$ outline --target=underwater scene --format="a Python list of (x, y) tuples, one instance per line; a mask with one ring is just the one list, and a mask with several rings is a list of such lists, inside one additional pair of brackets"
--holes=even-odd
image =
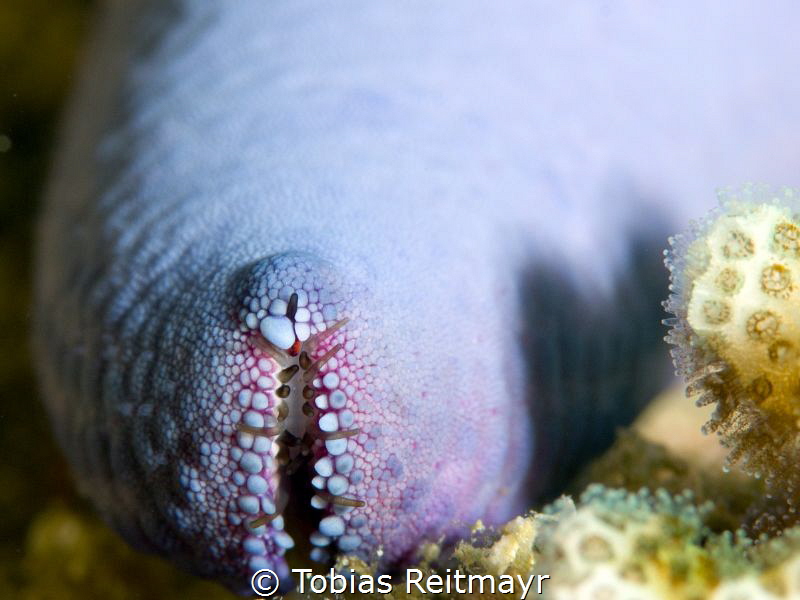
[(672, 3), (426, 2), (266, 2), (11, 0), (0, 6), (0, 240), (0, 598), (32, 600), (218, 598), (535, 598), (603, 600), (800, 599), (800, 152), (800, 39), (795, 35), (800, 9), (788, 2)]

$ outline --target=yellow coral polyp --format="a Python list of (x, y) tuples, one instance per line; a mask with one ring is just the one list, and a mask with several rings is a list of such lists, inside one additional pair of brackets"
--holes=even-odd
[(788, 207), (770, 204), (736, 206), (734, 214), (723, 215), (712, 224), (705, 236), (694, 242), (705, 246), (703, 271), (692, 280), (687, 306), (687, 322), (702, 343), (707, 343), (735, 374), (736, 383), (750, 392), (750, 396), (762, 409), (782, 414), (787, 418), (796, 419), (800, 410), (800, 367), (795, 349), (800, 347), (800, 288), (795, 282), (800, 280), (800, 228)]
[(764, 186), (749, 185), (720, 193), (721, 205), (707, 221), (695, 224), (689, 234), (671, 237), (666, 263), (671, 272), (671, 294), (664, 307), (676, 317), (665, 322), (673, 327), (666, 338), (674, 346), (672, 354), (678, 373), (688, 379), (687, 395), (698, 395), (697, 404), (717, 403), (705, 430), (719, 434), (724, 445), (730, 448), (728, 463), (740, 462), (748, 473), (766, 476), (768, 484), (780, 487), (780, 492), (800, 502), (800, 302), (800, 193), (788, 187), (775, 192)]

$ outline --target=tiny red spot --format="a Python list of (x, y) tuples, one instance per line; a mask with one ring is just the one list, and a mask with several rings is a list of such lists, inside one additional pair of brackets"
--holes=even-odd
[(295, 339), (295, 341), (292, 346), (287, 350), (288, 354), (292, 356), (296, 356), (299, 354), (302, 344), (299, 339)]

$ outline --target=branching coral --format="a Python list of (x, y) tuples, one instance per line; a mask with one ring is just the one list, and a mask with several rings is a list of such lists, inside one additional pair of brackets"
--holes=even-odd
[(788, 188), (775, 192), (764, 186), (750, 185), (737, 190), (725, 190), (720, 193), (721, 206), (710, 218), (694, 225), (690, 233), (672, 238), (666, 261), (672, 275), (671, 294), (664, 307), (676, 316), (666, 321), (672, 328), (666, 340), (675, 346), (672, 353), (678, 373), (688, 380), (687, 395), (699, 395), (698, 404), (716, 403), (716, 409), (705, 430), (718, 433), (730, 449), (729, 464), (740, 462), (746, 471), (756, 476), (765, 475), (768, 484), (780, 483), (780, 488), (792, 494), (800, 492), (800, 470), (797, 466), (800, 455), (800, 249), (800, 193)]

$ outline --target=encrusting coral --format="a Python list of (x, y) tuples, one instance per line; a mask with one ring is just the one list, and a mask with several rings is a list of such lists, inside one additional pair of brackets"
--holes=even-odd
[(694, 506), (690, 495), (672, 496), (663, 491), (653, 494), (645, 489), (636, 494), (620, 490), (609, 490), (594, 484), (588, 488), (577, 507), (571, 499), (563, 498), (545, 509), (544, 514), (536, 516), (541, 528), (536, 540), (542, 552), (536, 568), (550, 574), (555, 584), (551, 590), (554, 598), (652, 598), (671, 597), (702, 598), (717, 578), (714, 564), (707, 552), (699, 543), (706, 533), (703, 520), (710, 506)]
[(764, 476), (768, 485), (791, 497), (800, 491), (800, 470), (796, 469), (800, 455), (800, 363), (800, 220), (800, 193), (787, 187), (776, 192), (765, 186), (750, 185), (720, 192), (720, 208), (707, 219), (694, 225), (690, 233), (672, 238), (666, 261), (671, 273), (671, 295), (664, 307), (676, 316), (666, 321), (672, 328), (666, 340), (674, 346), (672, 353), (679, 374), (688, 380), (687, 395), (698, 395), (698, 405), (716, 403), (716, 409), (705, 429), (720, 435), (722, 443), (729, 448), (728, 466), (739, 462), (745, 471), (757, 477)]
[[(524, 578), (534, 574), (549, 574), (542, 587), (542, 595), (530, 590), (526, 598), (574, 599), (679, 600), (734, 600), (745, 597), (758, 600), (800, 597), (800, 529), (789, 530), (780, 538), (756, 546), (743, 532), (714, 534), (708, 527), (707, 520), (714, 508), (710, 502), (697, 504), (689, 492), (673, 495), (663, 490), (653, 492), (643, 489), (636, 493), (592, 484), (577, 502), (565, 496), (548, 506), (543, 511), (514, 519), (498, 531), (486, 542), (487, 531), (477, 526), (474, 540), (459, 543), (449, 562), (436, 564), (441, 549), (433, 545), (427, 550), (428, 557), (418, 566), (426, 575), (445, 574), (445, 566), (452, 571), (456, 568), (473, 575), (518, 575)], [(389, 594), (341, 595), (350, 598), (424, 598), (413, 587), (408, 595), (403, 581), (397, 581)], [(359, 560), (343, 558), (338, 564), (339, 570), (365, 574), (371, 572), (370, 567)], [(472, 598), (497, 599), (512, 597), (498, 593), (477, 593), (473, 590)], [(464, 595), (444, 592), (436, 597), (455, 599)], [(311, 600), (319, 595), (296, 595)]]
[[(708, 526), (715, 510), (710, 502), (697, 503), (690, 493), (671, 494), (663, 490), (634, 492), (591, 484), (576, 502), (565, 496), (540, 511), (517, 517), (495, 531), (476, 525), (471, 539), (460, 542), (450, 554), (434, 543), (424, 547), (417, 568), (427, 577), (459, 570), (467, 575), (524, 578), (546, 574), (541, 596), (530, 590), (526, 598), (576, 599), (679, 600), (734, 600), (742, 597), (770, 600), (800, 597), (800, 528), (787, 529), (782, 536), (756, 545), (742, 533), (716, 533)], [(65, 508), (52, 508), (42, 513), (32, 525), (19, 577), (0, 585), (12, 597), (43, 600), (56, 597), (67, 600), (98, 596), (121, 598), (144, 597), (155, 588), (161, 591), (158, 597), (233, 598), (226, 590), (173, 571), (172, 567), (155, 558), (139, 556), (95, 520)], [(394, 577), (390, 593), (292, 594), (290, 598), (340, 598), (389, 599), (433, 597), (412, 587), (409, 594), (402, 577)], [(336, 567), (340, 573), (371, 574), (374, 566), (352, 557), (341, 557)], [(520, 596), (474, 591), (470, 597), (497, 600)], [(463, 598), (463, 594), (454, 592), (435, 595), (440, 599)]]

